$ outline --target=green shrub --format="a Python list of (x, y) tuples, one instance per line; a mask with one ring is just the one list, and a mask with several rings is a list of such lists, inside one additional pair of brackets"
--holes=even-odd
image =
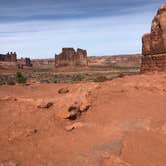
[(16, 81), (19, 83), (26, 83), (27, 79), (21, 72), (17, 72), (16, 77)]
[(106, 76), (97, 76), (94, 80), (94, 82), (103, 82), (108, 80)]

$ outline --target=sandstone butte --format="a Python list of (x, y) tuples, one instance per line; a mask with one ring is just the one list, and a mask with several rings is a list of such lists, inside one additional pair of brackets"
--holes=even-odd
[(144, 34), (142, 38), (142, 59), (141, 72), (158, 71), (166, 71), (166, 5), (160, 5), (162, 6), (158, 9), (157, 14), (152, 21), (151, 32), (149, 33)]
[(88, 64), (87, 51), (82, 49), (78, 48), (76, 52), (74, 49), (75, 48), (63, 48), (61, 53), (57, 55), (55, 55), (55, 65), (56, 67), (61, 66), (87, 66)]
[(9, 52), (6, 54), (0, 54), (0, 61), (7, 62), (16, 62), (17, 60), (17, 54), (14, 52), (15, 53), (11, 52), (9, 54)]

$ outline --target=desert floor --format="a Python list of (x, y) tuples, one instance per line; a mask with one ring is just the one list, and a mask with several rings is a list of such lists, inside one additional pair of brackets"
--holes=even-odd
[[(144, 75), (128, 76), (101, 83), (92, 83), (60, 84), (42, 84), (36, 83), (28, 85), (18, 85), (10, 86), (6, 85), (0, 86), (0, 162), (9, 161), (17, 162), (21, 166), (166, 166), (166, 73), (153, 73)], [(78, 102), (83, 107), (90, 104), (90, 108), (75, 120), (64, 119), (68, 113), (68, 109), (74, 102)], [(46, 103), (51, 101), (54, 105), (49, 108), (39, 108), (40, 103)], [(57, 93), (62, 88), (67, 88), (70, 92), (62, 93)]]

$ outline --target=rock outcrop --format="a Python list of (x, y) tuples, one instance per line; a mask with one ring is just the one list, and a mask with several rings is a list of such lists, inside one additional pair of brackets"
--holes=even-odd
[(88, 65), (87, 52), (88, 51), (78, 48), (76, 52), (74, 49), (75, 48), (63, 48), (62, 51), (63, 52), (58, 55), (55, 55), (55, 65), (56, 67), (63, 66), (86, 66)]
[(23, 69), (25, 67), (32, 67), (32, 63), (30, 58), (22, 58), (17, 60), (18, 64), (18, 68), (22, 68)]
[(142, 47), (142, 59), (141, 72), (154, 71), (166, 71), (166, 4), (161, 6), (160, 7), (157, 13), (152, 22), (151, 31), (150, 33), (147, 33), (143, 35), (142, 42), (143, 46)]
[(15, 53), (11, 52), (9, 54), (9, 52), (6, 54), (0, 54), (0, 61), (7, 62), (16, 62), (17, 60), (17, 54), (14, 52)]
[(33, 67), (32, 66), (31, 59), (29, 58), (25, 58), (24, 60), (25, 66)]

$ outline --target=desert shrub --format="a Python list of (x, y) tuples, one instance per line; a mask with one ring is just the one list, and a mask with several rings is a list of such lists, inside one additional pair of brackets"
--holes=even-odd
[(72, 81), (77, 82), (82, 81), (84, 78), (84, 76), (80, 74), (74, 74), (72, 77)]
[(97, 76), (94, 80), (94, 82), (103, 82), (108, 80), (106, 76)]
[(19, 83), (26, 83), (27, 79), (21, 72), (17, 72), (16, 77), (16, 81)]

